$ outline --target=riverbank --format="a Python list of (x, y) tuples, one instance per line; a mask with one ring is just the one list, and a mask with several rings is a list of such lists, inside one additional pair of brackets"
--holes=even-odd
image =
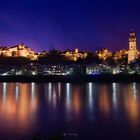
[(66, 76), (58, 75), (43, 75), (27, 76), (0, 76), (0, 82), (68, 82), (72, 83), (89, 82), (107, 82), (105, 83), (112, 82), (140, 82), (140, 75), (136, 74), (131, 75), (121, 74), (114, 75), (108, 74), (104, 75), (70, 75)]

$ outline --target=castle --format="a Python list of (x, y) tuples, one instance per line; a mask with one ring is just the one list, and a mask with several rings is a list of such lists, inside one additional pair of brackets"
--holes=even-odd
[(11, 57), (25, 57), (31, 60), (36, 60), (38, 56), (35, 52), (28, 47), (26, 46), (22, 43), (22, 44), (10, 47), (0, 47), (0, 56)]

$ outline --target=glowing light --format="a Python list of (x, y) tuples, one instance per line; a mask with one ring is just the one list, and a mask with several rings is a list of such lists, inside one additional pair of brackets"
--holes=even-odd
[(71, 89), (70, 83), (66, 83), (66, 117), (69, 121), (71, 119), (71, 115), (70, 112), (71, 114), (72, 105), (71, 102), (72, 104), (71, 94), (70, 96), (71, 92), (71, 91), (70, 87)]
[(79, 53), (77, 52), (79, 51), (76, 47), (75, 52), (75, 53)]
[(136, 83), (133, 83), (133, 87), (134, 97), (136, 100), (136, 95), (137, 91), (136, 87)]
[(36, 75), (36, 72), (32, 72), (32, 75)]
[(61, 83), (58, 83), (58, 90), (59, 100), (61, 96)]
[(125, 104), (126, 111), (128, 115), (128, 117), (129, 117), (131, 121), (130, 121), (135, 127), (138, 123), (139, 119), (139, 103), (136, 99), (136, 96), (133, 96), (136, 94), (134, 93), (136, 90), (135, 91), (136, 85), (134, 82), (132, 86), (132, 84), (130, 85), (129, 83), (129, 88), (127, 88), (128, 92), (126, 95)]
[(7, 101), (6, 100), (7, 90), (7, 83), (4, 82), (3, 85), (3, 92), (2, 90), (3, 94), (3, 102)]
[(104, 84), (102, 87), (101, 85), (100, 91), (101, 89), (99, 99), (99, 105), (102, 112), (107, 115), (109, 114), (111, 105), (110, 104), (109, 98), (108, 89)]
[(18, 101), (19, 95), (19, 87), (18, 83), (16, 83), (15, 96), (16, 101)]
[(113, 96), (113, 102), (115, 109), (117, 106), (117, 97), (116, 93), (117, 95), (116, 90), (116, 83), (112, 83), (113, 94), (112, 98)]
[(35, 83), (33, 81), (31, 84), (31, 99), (34, 100), (35, 92)]
[(52, 95), (53, 99), (52, 102), (53, 100), (53, 106), (55, 109), (57, 102), (57, 97), (55, 89), (53, 89), (53, 97)]
[(129, 44), (128, 57), (128, 63), (129, 63), (133, 61), (138, 57), (138, 53), (136, 45), (136, 39), (134, 31), (133, 33), (130, 33)]
[(80, 88), (77, 86), (76, 86), (73, 91), (73, 108), (75, 112), (77, 117), (79, 117), (80, 113), (79, 115), (81, 108), (81, 103), (82, 105), (80, 94)]
[(48, 86), (48, 98), (49, 102), (51, 102), (51, 98), (52, 90), (52, 83), (49, 83)]
[(67, 108), (70, 109), (70, 83), (67, 83), (66, 86), (66, 100)]
[(34, 60), (38, 59), (38, 55), (33, 51), (29, 48), (24, 45), (25, 44), (20, 44), (20, 45), (12, 47), (7, 47), (2, 49), (4, 50), (0, 50), (0, 54), (1, 54), (6, 57), (25, 57), (31, 59), (29, 60)]
[(89, 94), (88, 98), (89, 96), (89, 106), (92, 110), (93, 106), (93, 83), (89, 83), (88, 86)]

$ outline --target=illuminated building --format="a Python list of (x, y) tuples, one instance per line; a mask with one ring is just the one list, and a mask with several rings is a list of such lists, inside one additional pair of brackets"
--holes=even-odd
[(61, 55), (63, 55), (69, 60), (77, 61), (78, 58), (85, 59), (87, 57), (87, 53), (83, 52), (85, 53), (79, 52), (79, 51), (76, 47), (75, 51), (68, 51), (65, 53)]
[(136, 46), (136, 39), (135, 34), (132, 30), (130, 33), (129, 44), (128, 57), (128, 63), (129, 63), (135, 60), (138, 56), (138, 52)]
[(105, 74), (109, 73), (108, 74), (111, 73), (112, 73), (112, 68), (108, 65), (102, 64), (96, 65), (98, 64), (92, 64), (94, 65), (90, 65), (86, 67), (86, 74), (89, 75), (93, 75), (104, 74), (107, 73)]
[(106, 49), (103, 49), (96, 52), (96, 53), (100, 59), (105, 60), (110, 57), (112, 56), (112, 52), (110, 52), (110, 51)]
[(116, 51), (114, 55), (114, 60), (118, 60), (124, 58), (128, 55), (128, 51), (123, 49), (121, 51), (120, 49), (117, 53)]
[(20, 44), (20, 45), (9, 47), (1, 47), (0, 50), (0, 54), (1, 56), (10, 57), (24, 57), (28, 58), (32, 60), (36, 60), (38, 57), (38, 55), (28, 47), (23, 44)]
[(89, 75), (96, 74), (100, 74), (101, 72), (101, 71), (98, 65), (96, 64), (92, 64), (94, 65), (87, 66), (86, 69), (86, 74)]
[(66, 66), (62, 66), (58, 65), (60, 66), (46, 66), (43, 71), (43, 74), (46, 75), (69, 75), (73, 73), (73, 68)]

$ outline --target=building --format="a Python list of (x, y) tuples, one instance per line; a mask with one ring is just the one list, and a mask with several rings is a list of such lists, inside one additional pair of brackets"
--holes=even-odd
[(41, 74), (48, 75), (71, 75), (73, 72), (73, 68), (69, 66), (57, 65), (50, 65), (52, 66), (48, 66), (44, 67), (43, 73)]
[(128, 63), (130, 63), (135, 60), (138, 56), (138, 53), (136, 45), (136, 38), (135, 33), (136, 32), (132, 31), (131, 30), (129, 40), (129, 44), (128, 57)]
[(112, 68), (108, 65), (102, 64), (96, 65), (98, 64), (94, 64), (92, 65), (86, 66), (86, 74), (89, 75), (93, 75), (104, 74), (108, 74), (112, 73)]
[(78, 58), (85, 59), (87, 57), (87, 53), (85, 52), (79, 52), (79, 50), (77, 48), (73, 51), (66, 51), (68, 52), (61, 54), (64, 56), (65, 56), (68, 60), (77, 61)]
[(89, 75), (101, 74), (101, 70), (99, 66), (100, 65), (94, 64), (92, 65), (90, 65), (86, 67), (86, 74)]
[(1, 47), (0, 50), (0, 56), (9, 57), (24, 57), (28, 58), (32, 60), (36, 60), (38, 57), (38, 55), (32, 50), (28, 47), (26, 46), (22, 43), (22, 44), (10, 47)]
[(118, 60), (121, 59), (126, 58), (128, 54), (128, 50), (125, 50), (123, 49), (118, 51), (116, 52), (115, 52), (114, 56), (114, 60)]
[(103, 50), (96, 51), (97, 56), (98, 54), (99, 59), (105, 60), (110, 57), (112, 57), (112, 52), (107, 49), (101, 49)]

